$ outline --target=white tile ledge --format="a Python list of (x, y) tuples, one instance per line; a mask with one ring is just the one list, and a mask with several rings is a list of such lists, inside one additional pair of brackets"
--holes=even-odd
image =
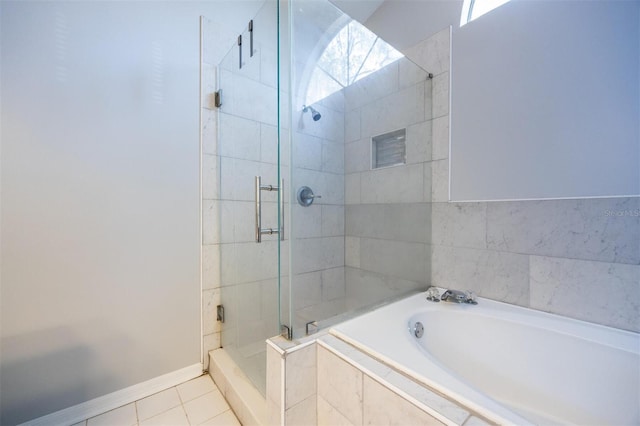
[[(317, 343), (321, 346), (385, 386), (398, 395), (443, 423), (447, 425), (461, 425), (473, 414), (454, 403), (427, 388), (423, 384), (415, 382), (387, 365), (382, 363), (333, 335), (326, 335), (318, 338)], [(425, 399), (436, 401), (438, 406), (437, 410), (424, 403)]]

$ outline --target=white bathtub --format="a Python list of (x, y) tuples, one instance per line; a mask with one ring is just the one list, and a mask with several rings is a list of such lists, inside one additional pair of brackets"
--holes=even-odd
[[(443, 302), (429, 302), (422, 293), (381, 308), (334, 327), (330, 332), (499, 424), (513, 424), (640, 425), (640, 334), (606, 327), (480, 298), (478, 305), (465, 305)], [(418, 340), (411, 330), (418, 320), (424, 325), (424, 336)]]

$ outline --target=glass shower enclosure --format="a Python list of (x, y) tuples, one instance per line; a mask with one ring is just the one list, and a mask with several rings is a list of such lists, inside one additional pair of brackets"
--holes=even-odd
[(266, 1), (217, 67), (218, 90), (221, 95), (218, 113), (219, 202), (220, 292), (225, 314), (221, 337), (222, 345), (261, 393), (265, 394), (265, 339), (280, 334), (294, 340), (353, 315), (427, 287), (430, 278), (431, 150), (431, 75), (326, 0)]

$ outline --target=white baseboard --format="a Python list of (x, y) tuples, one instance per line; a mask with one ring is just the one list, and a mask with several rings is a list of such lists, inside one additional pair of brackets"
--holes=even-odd
[(184, 368), (114, 392), (64, 409), (24, 423), (18, 426), (38, 426), (71, 425), (146, 397), (199, 376), (203, 374), (203, 365), (199, 363)]

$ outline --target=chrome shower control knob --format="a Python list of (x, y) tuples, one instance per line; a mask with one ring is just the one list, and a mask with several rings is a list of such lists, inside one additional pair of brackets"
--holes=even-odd
[(316, 198), (323, 198), (319, 195), (315, 195), (311, 189), (307, 186), (301, 186), (297, 192), (297, 198), (298, 202), (301, 206), (306, 207), (310, 206)]
[(423, 336), (424, 332), (424, 327), (422, 323), (420, 322), (416, 322), (413, 327), (413, 333), (416, 338), (420, 338)]

